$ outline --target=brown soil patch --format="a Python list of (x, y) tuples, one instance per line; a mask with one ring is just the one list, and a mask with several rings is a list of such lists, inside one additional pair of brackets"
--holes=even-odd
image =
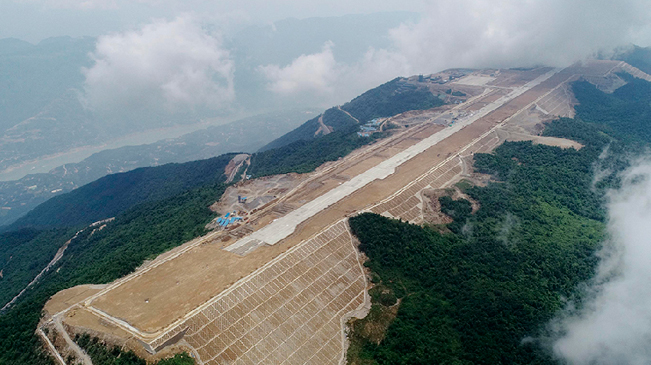
[(100, 333), (118, 337), (123, 339), (131, 337), (128, 333), (111, 323), (99, 318), (92, 313), (85, 309), (77, 307), (71, 310), (65, 314), (65, 323), (78, 329), (82, 329), (82, 331), (89, 331), (92, 329), (100, 330)]
[(563, 138), (540, 136), (523, 135), (521, 134), (511, 133), (504, 139), (507, 141), (531, 141), (535, 144), (541, 144), (551, 146), (560, 147), (564, 149), (571, 148), (577, 149), (577, 150), (581, 149), (583, 145), (575, 141)]
[(453, 222), (452, 218), (441, 212), (441, 205), (439, 201), (440, 197), (448, 195), (445, 190), (439, 189), (430, 189), (422, 192), (423, 199), (425, 203), (423, 211), (424, 221), (429, 224), (438, 225), (447, 224)]
[(224, 173), (227, 177), (231, 177), (232, 174), (236, 172), (235, 170), (239, 167), (242, 162), (247, 159), (249, 155), (247, 154), (237, 154), (239, 155), (234, 156), (225, 168), (225, 172)]
[(185, 314), (216, 295), (235, 282), (264, 264), (290, 247), (289, 245), (278, 245), (262, 247), (243, 257), (221, 249), (221, 245), (204, 244), (177, 258), (155, 268), (148, 273), (126, 283), (94, 301), (93, 306), (114, 316), (122, 318), (143, 331), (154, 332), (161, 329), (180, 318)]
[(504, 89), (505, 90), (500, 89), (496, 90), (490, 91), (487, 95), (480, 98), (474, 102), (464, 107), (463, 110), (468, 111), (476, 111), (497, 100), (508, 93), (508, 90)]
[(57, 293), (50, 298), (44, 307), (44, 310), (50, 314), (54, 314), (60, 312), (100, 291), (102, 286), (94, 285), (81, 285), (66, 289)]
[(463, 193), (458, 187), (454, 186), (454, 187), (443, 189), (429, 189), (422, 192), (422, 195), (426, 203), (423, 211), (424, 217), (424, 221), (430, 224), (439, 225), (451, 223), (453, 219), (441, 211), (441, 205), (438, 199), (444, 196), (449, 196), (454, 200), (465, 199), (471, 203), (473, 215), (480, 207), (477, 201), (476, 201), (466, 194)]

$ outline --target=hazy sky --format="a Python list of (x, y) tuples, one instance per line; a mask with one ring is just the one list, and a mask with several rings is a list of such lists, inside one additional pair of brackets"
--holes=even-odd
[(155, 18), (164, 18), (171, 19), (182, 13), (192, 12), (221, 19), (228, 17), (229, 21), (267, 23), (290, 17), (302, 18), (313, 17), (337, 16), (354, 13), (369, 13), (387, 11), (418, 11), (424, 8), (426, 1), (418, 0), (385, 0), (381, 1), (363, 0), (302, 1), (298, 0), (231, 0), (225, 1), (203, 0), (0, 0), (0, 38), (14, 37), (32, 42), (37, 42), (47, 37), (64, 35), (77, 36), (87, 35), (96, 36), (107, 33), (132, 29)]
[[(364, 91), (399, 76), (434, 73), (452, 67), (483, 68), (523, 67), (540, 65), (565, 66), (600, 52), (633, 42), (642, 46), (651, 45), (651, 8), (646, 0), (383, 0), (310, 0), (239, 0), (235, 1), (181, 0), (0, 0), (0, 37), (15, 37), (35, 42), (46, 37), (62, 35), (84, 35), (99, 36), (96, 49), (90, 56), (96, 63), (84, 71), (86, 100), (92, 107), (108, 109), (151, 106), (158, 110), (161, 104), (167, 109), (206, 107), (217, 110), (231, 107), (238, 103), (238, 90), (243, 91), (241, 75), (247, 74), (249, 80), (263, 80), (247, 87), (263, 90), (279, 108), (291, 104), (326, 107), (342, 103)], [(228, 39), (239, 29), (252, 24), (266, 24), (290, 17), (323, 17), (372, 12), (408, 11), (419, 13), (418, 20), (389, 26), (379, 32), (386, 42), (382, 46), (372, 45), (370, 39), (358, 39), (359, 57), (353, 60), (343, 57), (337, 42), (361, 36), (353, 29), (339, 40), (318, 38), (319, 34), (312, 34), (311, 43), (290, 50), (291, 56), (282, 62), (260, 59), (257, 64), (245, 65), (237, 44), (229, 44)], [(280, 41), (282, 45), (293, 45), (293, 34)]]

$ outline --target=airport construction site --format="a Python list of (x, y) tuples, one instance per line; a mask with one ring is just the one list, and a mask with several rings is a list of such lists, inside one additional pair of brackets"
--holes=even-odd
[[(432, 208), (430, 194), (453, 186), (462, 179), (482, 185), (487, 179), (472, 172), (472, 154), (489, 152), (505, 141), (528, 141), (568, 148), (582, 148), (576, 141), (540, 136), (544, 123), (558, 117), (572, 117), (575, 103), (569, 83), (583, 78), (606, 90), (621, 81), (615, 73), (625, 72), (650, 80), (649, 76), (620, 61), (591, 61), (561, 69), (550, 68), (449, 71), (412, 80), (468, 96), (463, 101), (426, 111), (404, 113), (381, 121), (394, 125), (389, 136), (352, 152), (346, 157), (324, 164), (312, 173), (279, 175), (241, 181), (229, 187), (220, 201), (211, 206), (222, 219), (212, 232), (164, 253), (131, 274), (109, 284), (79, 286), (59, 292), (44, 306), (45, 314), (38, 331), (60, 364), (70, 353), (87, 364), (89, 360), (70, 338), (86, 332), (107, 342), (128, 348), (150, 361), (186, 350), (198, 364), (337, 364), (346, 363), (346, 323), (352, 318), (363, 318), (370, 307), (369, 282), (356, 241), (347, 224), (347, 218), (361, 212), (371, 212), (417, 224), (427, 224)], [(239, 167), (247, 157), (241, 156), (232, 164)], [(240, 220), (232, 220), (233, 211)]]

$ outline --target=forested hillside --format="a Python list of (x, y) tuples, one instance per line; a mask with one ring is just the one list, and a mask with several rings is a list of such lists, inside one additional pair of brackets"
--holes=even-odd
[[(332, 127), (333, 131), (343, 131), (356, 124), (365, 123), (374, 118), (381, 117), (390, 117), (406, 111), (430, 109), (445, 104), (442, 100), (432, 94), (428, 89), (409, 84), (402, 78), (397, 78), (366, 92), (342, 106), (330, 108), (324, 112), (322, 121), (325, 125)], [(316, 134), (320, 127), (318, 117), (308, 121), (296, 129), (277, 139), (260, 149), (261, 152), (285, 146), (300, 140), (311, 140), (322, 136)]]
[(578, 117), (588, 122), (605, 125), (610, 128), (623, 138), (628, 138), (642, 142), (651, 141), (651, 106), (649, 102), (651, 98), (651, 83), (631, 76), (621, 72), (620, 76), (625, 79), (628, 83), (609, 94), (602, 92), (586, 81), (574, 82), (573, 90), (579, 102), (575, 109)]
[(161, 166), (141, 168), (124, 173), (109, 175), (81, 187), (66, 194), (55, 197), (38, 206), (26, 215), (4, 230), (12, 230), (26, 227), (47, 228), (86, 225), (96, 221), (114, 216), (142, 202), (158, 200), (173, 196), (187, 190), (224, 180), (224, 169), (235, 154), (226, 154), (214, 158), (178, 164), (169, 164)]
[(357, 97), (348, 103), (344, 104), (341, 108), (347, 111), (362, 123), (378, 117), (387, 117), (411, 110), (421, 110), (433, 108), (445, 104), (442, 100), (432, 94), (428, 89), (409, 84), (402, 78), (397, 78), (376, 88), (370, 90)]
[[(186, 191), (166, 199), (139, 204), (120, 214), (102, 230), (87, 229), (71, 242), (63, 257), (55, 267), (44, 275), (39, 282), (22, 297), (15, 306), (0, 315), (0, 364), (50, 364), (51, 360), (42, 351), (42, 344), (34, 333), (43, 306), (50, 296), (63, 289), (86, 283), (106, 283), (128, 274), (138, 267), (142, 262), (193, 238), (206, 233), (204, 227), (215, 215), (208, 207), (221, 196), (226, 187), (220, 182)], [(31, 231), (20, 240), (13, 236), (7, 239), (7, 234), (0, 238), (0, 245), (34, 247), (31, 258), (35, 261), (33, 266), (23, 266), (5, 272), (5, 277), (14, 274), (26, 279), (22, 281), (0, 279), (0, 291), (5, 299), (18, 293), (27, 283), (28, 276), (24, 271), (43, 268), (35, 266), (51, 259), (51, 253), (74, 235), (74, 230), (54, 230), (41, 232)], [(2, 255), (2, 262), (7, 262), (6, 257)], [(129, 364), (119, 361), (115, 364)]]
[(297, 141), (307, 141), (318, 138), (329, 132), (316, 134), (321, 127), (319, 121), (320, 118), (322, 123), (337, 132), (348, 129), (351, 126), (357, 124), (357, 122), (336, 106), (327, 110), (322, 114), (314, 118), (309, 120), (297, 128), (280, 137), (259, 149), (259, 152), (262, 152), (277, 148), (283, 147)]
[(10, 224), (40, 204), (55, 196), (64, 194), (109, 174), (129, 171), (141, 167), (158, 166), (169, 163), (181, 163), (210, 158), (232, 152), (253, 153), (261, 146), (291, 130), (304, 121), (308, 116), (318, 114), (314, 109), (293, 109), (262, 114), (238, 120), (224, 125), (214, 126), (192, 132), (177, 138), (166, 139), (150, 144), (124, 147), (98, 152), (78, 163), (69, 163), (55, 168), (46, 173), (29, 174), (19, 180), (9, 181), (0, 181), (0, 216), (0, 226)]
[(651, 47), (641, 47), (633, 45), (632, 48), (616, 56), (616, 58), (624, 61), (646, 73), (651, 74)]
[(373, 141), (380, 137), (363, 138), (356, 135), (357, 127), (350, 127), (343, 130), (331, 133), (323, 137), (309, 140), (300, 140), (285, 146), (253, 154), (251, 158), (251, 164), (247, 173), (255, 177), (293, 172), (302, 173), (310, 172), (323, 163), (328, 161), (332, 161), (345, 156), (355, 149)]
[[(559, 119), (546, 126), (545, 135), (569, 138), (580, 142), (585, 146), (578, 150), (519, 142), (504, 143), (491, 154), (475, 154), (474, 166), (477, 171), (493, 175), (494, 182), (485, 187), (461, 185), (465, 193), (478, 203), (481, 208), (473, 214), (468, 201), (440, 198), (442, 211), (455, 219), (443, 230), (438, 227), (422, 227), (367, 213), (350, 219), (351, 228), (361, 242), (360, 249), (370, 258), (366, 264), (372, 272), (375, 288), (371, 291), (373, 306), (367, 318), (353, 322), (352, 343), (348, 361), (354, 364), (430, 364), (434, 363), (475, 364), (554, 364), (558, 361), (534, 339), (547, 336), (545, 326), (564, 305), (564, 298), (579, 299), (578, 285), (592, 277), (598, 260), (594, 254), (605, 234), (604, 190), (618, 186), (617, 172), (627, 167), (629, 155), (649, 143), (647, 108), (651, 99), (650, 84), (640, 80), (629, 79), (629, 83), (609, 96), (585, 82), (576, 82), (573, 89), (580, 104), (577, 108), (577, 119)], [(594, 166), (610, 173), (594, 186)], [(607, 156), (601, 153), (607, 145), (609, 150)]]
[(512, 364), (554, 363), (535, 343), (522, 345), (522, 338), (540, 336), (545, 325), (563, 305), (562, 297), (572, 297), (575, 287), (592, 275), (597, 260), (593, 253), (602, 239), (603, 221), (598, 196), (591, 191), (591, 164), (598, 156), (602, 145), (588, 146), (578, 151), (514, 141), (500, 146), (493, 155), (477, 155), (476, 166), (482, 172), (498, 172), (506, 178), (485, 188), (473, 187), (465, 192), (480, 204), (480, 209), (472, 216), (467, 202), (441, 198), (442, 209), (455, 219), (448, 226), (452, 233), (442, 235), (439, 231), (368, 214), (350, 219), (351, 227), (361, 242), (360, 248), (369, 258), (368, 267), (379, 277), (380, 283), (401, 300), (396, 319), (389, 327), (384, 340), (378, 346), (359, 337), (359, 357), (381, 364), (411, 363)]

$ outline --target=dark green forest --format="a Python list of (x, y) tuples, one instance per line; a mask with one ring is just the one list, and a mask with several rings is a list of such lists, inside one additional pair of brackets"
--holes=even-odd
[[(88, 228), (74, 240), (59, 263), (50, 271), (12, 307), (0, 316), (0, 364), (50, 364), (51, 360), (42, 353), (40, 342), (34, 333), (43, 306), (50, 296), (61, 290), (80, 284), (110, 282), (135, 270), (142, 262), (193, 238), (206, 233), (204, 227), (215, 215), (208, 207), (221, 196), (226, 186), (220, 182), (188, 191), (166, 199), (142, 203), (120, 214), (103, 230), (94, 232)], [(45, 262), (51, 259), (51, 251), (59, 247), (73, 235), (75, 231), (51, 230), (39, 233), (29, 231), (33, 239), (26, 242), (14, 240), (14, 245), (36, 245), (36, 240), (48, 243), (49, 250), (38, 251), (34, 253), (40, 261)], [(0, 286), (3, 293), (17, 293), (27, 283), (5, 282), (0, 278)]]
[(522, 345), (524, 337), (541, 335), (541, 325), (549, 321), (562, 306), (561, 296), (572, 297), (576, 285), (590, 278), (597, 262), (593, 253), (601, 241), (603, 225), (599, 198), (589, 189), (592, 177), (589, 163), (599, 155), (599, 148), (585, 147), (579, 151), (531, 144), (527, 142), (512, 142), (498, 147), (494, 155), (479, 155), (476, 161), (478, 169), (498, 169), (505, 178), (486, 187), (472, 187), (465, 191), (481, 205), (473, 216), (468, 201), (441, 198), (442, 211), (453, 216), (454, 222), (448, 225), (451, 234), (441, 234), (437, 230), (388, 219), (377, 215), (365, 214), (350, 219), (350, 225), (361, 243), (360, 248), (369, 258), (367, 265), (380, 279), (380, 284), (390, 289), (401, 301), (396, 318), (389, 327), (384, 340), (379, 345), (361, 340), (360, 357), (376, 364), (432, 364), (437, 363), (480, 364), (541, 364), (554, 362), (534, 343)]
[(318, 120), (320, 116), (314, 118), (307, 121), (295, 129), (278, 138), (264, 146), (259, 149), (258, 152), (261, 152), (282, 147), (290, 144), (300, 140), (309, 140), (315, 138), (315, 134), (319, 128)]
[(624, 61), (646, 73), (651, 74), (651, 47), (640, 47), (633, 44), (632, 48), (616, 56), (616, 60), (617, 59)]
[(587, 122), (599, 124), (610, 128), (619, 138), (644, 143), (651, 141), (651, 102), (651, 83), (631, 76), (620, 72), (619, 76), (625, 79), (628, 83), (609, 94), (600, 91), (593, 85), (586, 81), (573, 82), (572, 88), (580, 104), (575, 107), (578, 118)]
[[(368, 91), (350, 101), (339, 108), (335, 107), (326, 110), (323, 115), (323, 123), (333, 128), (337, 132), (352, 130), (351, 127), (359, 123), (365, 123), (374, 118), (393, 116), (406, 111), (430, 109), (445, 104), (442, 100), (435, 96), (427, 88), (420, 88), (415, 85), (406, 83), (401, 77), (393, 80)], [(290, 132), (262, 147), (258, 152), (262, 152), (283, 147), (299, 141), (307, 141), (323, 137), (314, 136), (319, 128), (318, 117), (312, 119)], [(356, 121), (343, 111), (349, 113), (359, 121)]]
[(8, 231), (26, 227), (44, 228), (66, 227), (86, 225), (96, 221), (114, 216), (142, 202), (159, 200), (170, 197), (185, 191), (223, 180), (224, 169), (235, 154), (226, 154), (213, 158), (179, 164), (173, 163), (155, 167), (148, 167), (136, 169), (128, 172), (108, 175), (95, 181), (70, 192), (53, 198), (40, 205), (11, 225), (4, 229)]
[(61, 242), (61, 238), (72, 237), (75, 233), (75, 229), (55, 229), (43, 231), (32, 229), (21, 229), (21, 230), (0, 234), (0, 269), (4, 273), (0, 281), (0, 308), (7, 303), (35, 278), (42, 269), (46, 267), (57, 251), (67, 239)]
[[(315, 135), (319, 128), (318, 119), (322, 116), (318, 116), (310, 120), (309, 120), (297, 128), (289, 132), (266, 145), (260, 148), (259, 152), (262, 152), (286, 146), (297, 141), (304, 140), (308, 141), (320, 137)], [(351, 126), (358, 124), (355, 120), (342, 111), (335, 107), (328, 109), (322, 114), (323, 120), (322, 120), (325, 125), (332, 127), (333, 131), (339, 131), (347, 129)]]
[(309, 173), (325, 162), (336, 160), (347, 155), (355, 149), (373, 141), (382, 135), (366, 138), (357, 136), (357, 127), (353, 126), (342, 130), (333, 132), (325, 136), (309, 140), (300, 140), (279, 148), (253, 154), (248, 173), (255, 177), (293, 172), (300, 173)]
[(411, 84), (406, 83), (403, 78), (397, 78), (376, 88), (370, 90), (357, 97), (348, 103), (344, 104), (341, 108), (347, 111), (362, 123), (365, 123), (374, 118), (381, 117), (389, 117), (406, 111), (430, 109), (445, 104), (442, 100), (435, 96), (426, 88), (421, 88)]
[[(80, 347), (91, 357), (94, 365), (147, 365), (147, 362), (140, 358), (131, 351), (124, 351), (117, 346), (109, 347), (96, 338), (92, 338), (87, 334), (80, 336), (78, 335), (75, 340)], [(185, 354), (178, 354), (173, 357), (156, 362), (156, 365), (193, 365), (194, 361), (191, 357)]]
[[(617, 172), (626, 168), (630, 157), (651, 141), (650, 116), (651, 84), (628, 77), (628, 84), (609, 95), (582, 81), (574, 83), (573, 88), (579, 103), (576, 119), (559, 119), (546, 126), (545, 135), (574, 139), (584, 145), (579, 151), (523, 142), (506, 142), (490, 154), (476, 154), (473, 161), (476, 171), (492, 175), (494, 181), (485, 187), (462, 184), (463, 191), (480, 205), (479, 210), (473, 215), (469, 201), (443, 197), (439, 199), (442, 211), (454, 219), (445, 233), (435, 227), (423, 227), (367, 213), (351, 218), (351, 228), (360, 241), (360, 248), (369, 258), (367, 263), (376, 286), (370, 318), (354, 322), (349, 362), (359, 364), (553, 364), (558, 362), (536, 339), (547, 335), (545, 326), (564, 305), (564, 298), (580, 300), (579, 285), (593, 276), (598, 260), (594, 254), (603, 238), (606, 215), (603, 205), (605, 189), (618, 187)], [(608, 169), (610, 174), (594, 185), (594, 168)], [(380, 325), (386, 328), (383, 338), (368, 329)], [(394, 303), (399, 303), (394, 319), (390, 313), (395, 310)]]

